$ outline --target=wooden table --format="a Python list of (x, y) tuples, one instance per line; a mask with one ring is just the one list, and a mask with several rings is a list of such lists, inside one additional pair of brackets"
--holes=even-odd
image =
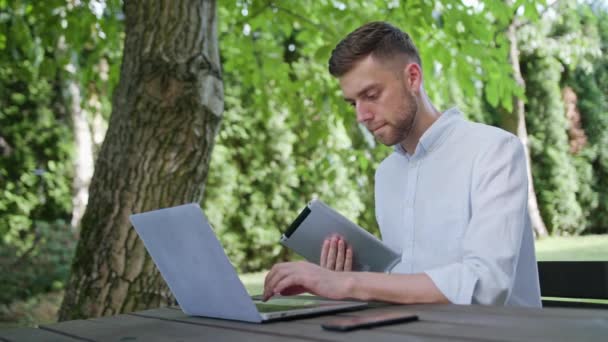
[[(162, 308), (102, 318), (69, 321), (33, 328), (0, 330), (0, 341), (237, 341), (241, 342), (266, 341), (427, 341), (608, 341), (608, 310), (556, 308), (546, 309), (534, 309), (503, 307), (444, 305), (406, 305), (385, 306), (378, 305), (365, 310), (334, 315), (263, 324), (256, 324), (188, 316), (184, 315), (178, 308)], [(337, 316), (367, 315), (388, 310), (400, 310), (413, 312), (419, 315), (421, 321), (342, 333), (325, 331), (320, 327), (320, 323)]]

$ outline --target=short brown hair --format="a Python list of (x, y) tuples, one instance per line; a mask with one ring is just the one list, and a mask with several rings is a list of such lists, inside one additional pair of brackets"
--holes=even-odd
[(382, 58), (389, 58), (399, 54), (403, 54), (411, 61), (421, 65), (420, 57), (416, 47), (408, 34), (394, 26), (385, 22), (371, 22), (360, 27), (346, 36), (343, 40), (339, 42), (332, 52), (329, 62), (329, 73), (335, 77), (341, 77), (353, 68), (357, 62), (371, 54), (375, 57)]

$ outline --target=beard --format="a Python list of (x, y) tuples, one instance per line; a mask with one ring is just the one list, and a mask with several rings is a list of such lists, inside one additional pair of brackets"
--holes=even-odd
[(403, 95), (403, 100), (399, 108), (395, 111), (397, 114), (393, 116), (392, 120), (386, 122), (386, 127), (382, 128), (383, 132), (375, 137), (383, 144), (387, 146), (392, 146), (402, 142), (409, 136), (414, 126), (417, 117), (418, 105), (414, 96), (404, 90)]

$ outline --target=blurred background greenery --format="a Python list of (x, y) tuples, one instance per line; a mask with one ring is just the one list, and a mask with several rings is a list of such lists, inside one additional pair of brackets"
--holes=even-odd
[[(365, 22), (380, 19), (392, 22), (409, 33), (421, 50), (427, 90), (433, 102), (442, 110), (457, 105), (470, 119), (513, 130), (514, 98), (524, 100), (533, 178), (540, 214), (550, 237), (537, 241), (538, 258), (544, 260), (608, 260), (608, 209), (608, 10), (604, 1), (378, 1), (277, 1), (229, 0), (218, 2), (218, 29), (225, 93), (225, 113), (212, 158), (203, 207), (238, 272), (259, 275), (275, 262), (293, 257), (276, 240), (309, 199), (317, 196), (362, 226), (378, 234), (373, 208), (373, 180), (375, 167), (391, 150), (377, 144), (355, 121), (353, 112), (343, 103), (337, 83), (326, 71), (326, 62), (333, 46), (343, 35)], [(0, 0), (0, 320), (10, 325), (34, 324), (53, 320), (70, 267), (70, 261), (78, 238), (79, 192), (87, 187), (86, 160), (94, 160), (110, 118), (112, 92), (118, 81), (124, 34), (122, 4), (119, 0)], [(508, 31), (514, 27), (524, 88), (517, 85), (510, 60)]]

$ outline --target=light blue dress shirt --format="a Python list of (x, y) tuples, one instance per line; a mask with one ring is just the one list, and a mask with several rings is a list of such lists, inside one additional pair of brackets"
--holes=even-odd
[(402, 261), (392, 269), (393, 273), (426, 273), (442, 293), (454, 304), (484, 304), (541, 307), (540, 293), (533, 237), (527, 207), (527, 181), (526, 161), (523, 146), (517, 137), (499, 128), (466, 121), (457, 109), (450, 109), (441, 115), (422, 136), (413, 155), (409, 155), (397, 144), (393, 153), (382, 162), (376, 172), (375, 183), (376, 216), (384, 242), (402, 253)]

